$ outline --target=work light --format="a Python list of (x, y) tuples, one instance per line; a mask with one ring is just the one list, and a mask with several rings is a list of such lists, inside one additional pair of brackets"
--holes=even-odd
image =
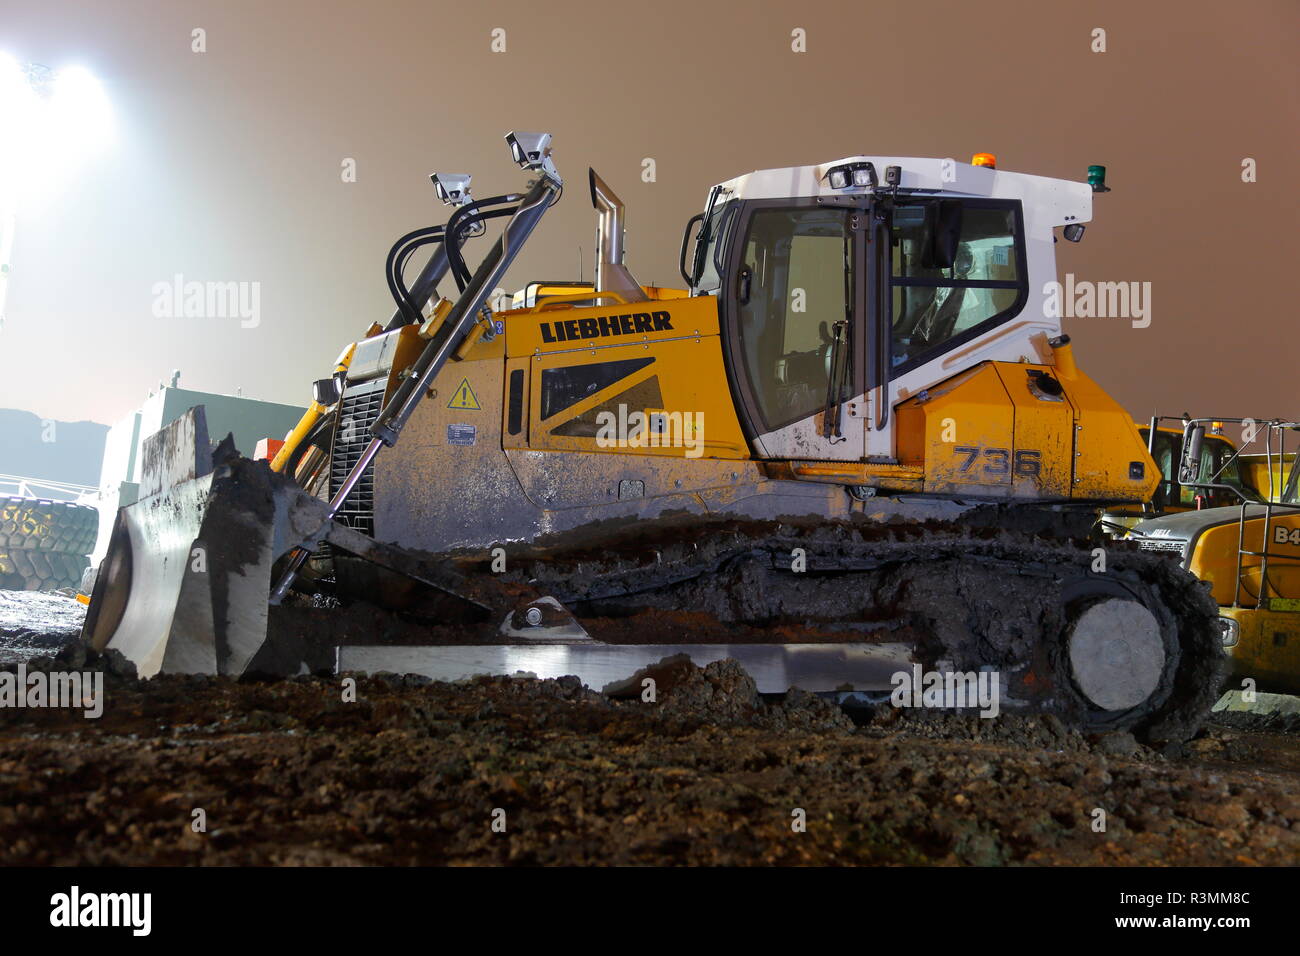
[(856, 163), (845, 164), (831, 168), (825, 175), (832, 189), (844, 189), (850, 186), (859, 187), (875, 187), (878, 183), (878, 178), (873, 164), (869, 161)]
[(551, 133), (532, 133), (511, 131), (505, 138), (511, 150), (513, 159), (522, 169), (541, 169), (550, 148)]
[(471, 174), (457, 174), (435, 173), (430, 177), (434, 185), (439, 200), (448, 205), (464, 205), (471, 200), (470, 185), (472, 178)]

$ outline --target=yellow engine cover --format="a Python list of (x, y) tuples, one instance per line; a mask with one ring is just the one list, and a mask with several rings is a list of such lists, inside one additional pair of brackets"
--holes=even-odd
[(924, 493), (1040, 500), (1148, 501), (1159, 483), (1159, 475), (1130, 416), (1088, 377), (1077, 371), (1067, 377), (1054, 366), (987, 362), (901, 403), (896, 410), (897, 445), (899, 464), (924, 469)]

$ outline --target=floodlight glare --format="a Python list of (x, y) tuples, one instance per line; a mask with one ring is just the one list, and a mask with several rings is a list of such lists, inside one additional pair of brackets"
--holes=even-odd
[(112, 111), (101, 84), (85, 69), (76, 65), (55, 71), (38, 64), (20, 62), (10, 55), (0, 54), (0, 134), (7, 146), (0, 159), (0, 191), (20, 191), (28, 198), (40, 198), (57, 188), (75, 166), (108, 143), (112, 135)]
[(0, 154), (0, 324), (3, 319), (16, 221), (21, 207), (30, 213), (65, 182), (79, 163), (111, 139), (112, 117), (107, 97), (97, 80), (85, 69), (75, 66), (56, 71), (36, 63), (24, 63), (7, 54), (0, 53)]

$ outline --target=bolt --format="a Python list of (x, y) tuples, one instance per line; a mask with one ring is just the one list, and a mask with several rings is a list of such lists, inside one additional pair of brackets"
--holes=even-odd
[(531, 606), (525, 612), (525, 620), (529, 627), (536, 627), (541, 624), (543, 615), (541, 609), (535, 606)]

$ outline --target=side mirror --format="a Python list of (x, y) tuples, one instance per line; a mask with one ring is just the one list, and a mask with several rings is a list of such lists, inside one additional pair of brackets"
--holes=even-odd
[(1201, 476), (1201, 454), (1203, 446), (1205, 433), (1205, 426), (1197, 424), (1186, 431), (1178, 479), (1180, 484), (1194, 485), (1200, 482)]
[(924, 245), (922, 259), (922, 268), (951, 269), (955, 263), (962, 230), (962, 203), (956, 200), (940, 200), (928, 204), (925, 209), (924, 227)]
[(702, 269), (699, 240), (703, 233), (697, 232), (694, 237), (696, 244), (691, 257), (691, 266), (689, 272), (687, 266), (687, 257), (692, 241), (692, 228), (704, 221), (704, 213), (697, 213), (689, 219), (683, 235), (679, 257), (679, 271), (688, 287), (693, 287), (698, 279)]

